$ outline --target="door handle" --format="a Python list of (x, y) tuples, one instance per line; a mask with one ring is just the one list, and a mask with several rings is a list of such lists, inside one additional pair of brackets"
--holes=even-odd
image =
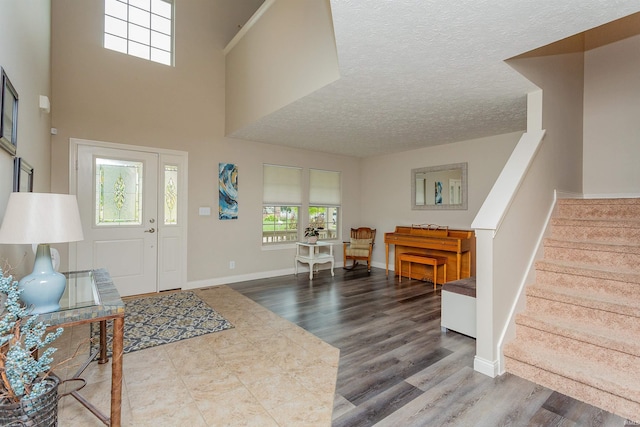
[(144, 230), (145, 233), (154, 233), (155, 231), (155, 229), (153, 228), (148, 229), (150, 230)]

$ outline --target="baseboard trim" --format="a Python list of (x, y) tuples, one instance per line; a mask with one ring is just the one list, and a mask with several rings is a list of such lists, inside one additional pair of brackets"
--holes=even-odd
[(608, 199), (623, 198), (640, 198), (640, 193), (589, 193), (584, 195), (584, 199), (599, 199), (604, 198)]
[[(271, 278), (279, 276), (290, 275), (294, 274), (295, 272), (294, 268), (286, 268), (288, 269), (275, 270), (238, 275), (221, 277), (194, 281), (188, 281), (184, 289), (185, 290), (189, 290), (208, 287), (253, 280)], [(301, 264), (298, 269), (298, 274), (308, 275), (309, 271), (308, 267)], [(342, 263), (335, 263), (334, 269), (342, 268)], [(320, 266), (320, 270), (331, 268), (326, 266)]]
[[(381, 269), (385, 269), (386, 267), (385, 263), (381, 262), (376, 262), (372, 260), (371, 265), (373, 267), (379, 268)], [(392, 271), (394, 270), (393, 260), (391, 260), (389, 266), (389, 270)]]
[(492, 378), (499, 376), (499, 361), (497, 360), (492, 362), (481, 358), (475, 355), (474, 360), (474, 370), (488, 376)]
[(217, 286), (231, 283), (268, 278), (292, 274), (295, 272), (293, 268), (288, 269), (276, 270), (266, 272), (252, 273), (241, 275), (230, 276), (187, 282), (186, 289), (194, 289), (213, 286)]
[[(183, 289), (188, 290), (208, 287), (253, 280), (270, 278), (280, 276), (294, 274), (294, 268), (289, 268), (285, 269), (252, 273), (241, 275), (227, 276), (215, 278), (193, 281), (188, 281)], [(300, 264), (298, 270), (298, 274), (308, 274), (309, 270), (307, 265)], [(386, 264), (372, 261), (372, 267), (384, 269)], [(337, 258), (333, 269), (342, 268), (344, 263), (337, 261)], [(328, 264), (320, 266), (320, 269), (329, 269)], [(392, 262), (389, 266), (389, 270), (393, 272), (393, 265)]]

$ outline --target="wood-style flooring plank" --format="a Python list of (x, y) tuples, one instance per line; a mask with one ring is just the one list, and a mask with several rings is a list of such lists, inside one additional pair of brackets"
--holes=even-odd
[(380, 426), (431, 426), (464, 425), (458, 422), (458, 417), (465, 412), (466, 408), (473, 405), (488, 389), (491, 385), (487, 382), (483, 375), (476, 372), (471, 368), (463, 368), (434, 386), (406, 405), (375, 425)]
[(341, 350), (333, 418), (333, 426), (452, 426), (487, 427), (556, 426), (617, 427), (632, 426), (619, 417), (509, 374), (491, 378), (474, 371), (475, 339), (450, 331), (442, 332), (440, 328), (440, 285), (434, 292), (432, 283), (406, 279), (401, 283), (391, 274), (387, 277), (382, 269), (372, 268), (371, 274), (361, 266), (352, 271), (337, 269), (333, 278), (327, 270), (322, 270), (310, 281), (307, 273), (230, 284), (233, 288), (282, 317), (300, 326)]
[(457, 422), (461, 425), (467, 424), (472, 425), (478, 424), (477, 420), (481, 420), (481, 425), (499, 427), (527, 425), (551, 393), (548, 389), (520, 378), (506, 374), (492, 380), (493, 384), (472, 406), (467, 407), (464, 413), (458, 414)]
[[(451, 352), (445, 349), (440, 348), (423, 355), (419, 353), (411, 360), (404, 360), (386, 355), (382, 358), (375, 359), (369, 362), (353, 376), (346, 376), (339, 379), (337, 387), (337, 392), (354, 404), (358, 405), (365, 402), (385, 390), (394, 386), (400, 382), (404, 382), (404, 378), (407, 378), (433, 364), (450, 354)], [(361, 373), (366, 373), (365, 378), (360, 377)]]
[(401, 382), (378, 393), (370, 399), (359, 405), (341, 417), (335, 418), (332, 424), (333, 427), (361, 427), (370, 426), (401, 408), (409, 402), (413, 400), (420, 395), (422, 391), (411, 385), (405, 382)]

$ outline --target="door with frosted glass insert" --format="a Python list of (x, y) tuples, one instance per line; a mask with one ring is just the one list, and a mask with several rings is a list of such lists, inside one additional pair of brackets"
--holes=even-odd
[(76, 266), (78, 270), (106, 267), (121, 296), (157, 292), (158, 228), (158, 154), (152, 153), (78, 145), (77, 192), (78, 202), (84, 230), (84, 240), (78, 243), (76, 249)]

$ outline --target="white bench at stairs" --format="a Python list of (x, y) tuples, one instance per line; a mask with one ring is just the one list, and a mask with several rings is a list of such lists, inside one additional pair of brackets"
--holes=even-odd
[(452, 330), (474, 338), (476, 337), (476, 281), (475, 277), (471, 277), (446, 283), (442, 286), (441, 305), (441, 327), (442, 331)]

